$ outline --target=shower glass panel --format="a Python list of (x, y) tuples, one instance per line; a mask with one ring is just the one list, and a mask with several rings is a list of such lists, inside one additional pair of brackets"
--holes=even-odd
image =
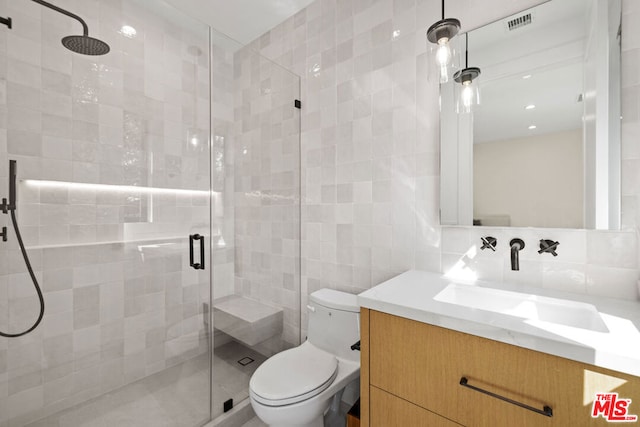
[[(210, 28), (157, 0), (50, 0), (56, 5), (84, 18), (92, 36), (108, 42), (111, 51), (104, 56), (86, 56), (66, 50), (60, 38), (83, 33), (79, 22), (31, 0), (0, 0), (0, 16), (12, 18), (13, 29), (0, 25), (0, 198), (9, 196), (9, 160), (17, 160), (17, 218), (36, 277), (42, 285), (46, 309), (42, 323), (31, 334), (18, 338), (0, 338), (0, 427), (104, 425), (198, 426), (211, 419), (211, 351), (210, 320), (212, 263), (210, 257), (212, 211), (220, 229), (223, 213), (221, 195), (211, 198), (210, 105)], [(8, 215), (0, 214), (0, 229), (7, 227), (7, 242), (0, 240), (0, 331), (12, 332), (27, 329), (38, 316), (39, 305)], [(194, 246), (194, 263), (205, 269), (190, 267), (189, 235)], [(201, 259), (200, 246), (204, 240), (205, 257)]]
[(214, 207), (213, 212), (213, 256), (215, 267), (213, 273), (213, 316), (214, 338), (212, 415), (214, 419), (223, 412), (230, 399), (236, 405), (247, 398), (250, 377), (260, 364), (273, 354), (300, 344), (300, 110), (295, 107), (295, 100), (300, 99), (300, 80), (298, 76), (261, 56), (249, 47), (244, 47), (213, 31), (212, 36), (212, 138)]

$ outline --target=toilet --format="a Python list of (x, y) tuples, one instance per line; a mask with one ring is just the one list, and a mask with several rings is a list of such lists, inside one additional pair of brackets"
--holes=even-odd
[(257, 416), (269, 426), (282, 427), (324, 427), (323, 418), (327, 410), (337, 411), (345, 386), (359, 376), (360, 368), (360, 351), (350, 349), (359, 339), (359, 308), (356, 295), (329, 289), (322, 289), (310, 294), (308, 309), (308, 336), (306, 341), (299, 346), (279, 353), (266, 360), (254, 373), (249, 384), (250, 402)]

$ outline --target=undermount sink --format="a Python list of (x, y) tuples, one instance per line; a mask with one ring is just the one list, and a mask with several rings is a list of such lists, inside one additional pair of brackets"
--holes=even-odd
[(531, 320), (536, 320), (589, 330), (599, 332), (609, 332), (598, 311), (593, 305), (585, 303), (536, 295), (468, 285), (449, 284), (433, 298), (437, 301), (508, 315)]

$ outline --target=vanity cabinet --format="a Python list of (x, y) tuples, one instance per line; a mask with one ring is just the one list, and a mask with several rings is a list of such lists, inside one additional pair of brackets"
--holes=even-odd
[[(555, 356), (367, 309), (361, 308), (361, 347), (362, 355), (361, 378), (361, 418), (363, 426), (381, 427), (400, 426), (563, 426), (588, 426), (609, 425), (603, 417), (591, 418), (591, 410), (596, 392), (617, 392), (620, 398), (632, 399), (628, 414), (640, 415), (640, 378), (604, 369)], [(461, 378), (466, 378), (466, 386), (461, 384)]]

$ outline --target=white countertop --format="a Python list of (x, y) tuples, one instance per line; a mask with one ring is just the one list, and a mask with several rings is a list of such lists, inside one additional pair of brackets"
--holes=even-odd
[[(502, 342), (633, 375), (640, 376), (640, 303), (555, 291), (541, 288), (486, 281), (467, 282), (448, 278), (438, 273), (411, 270), (393, 278), (358, 295), (358, 303), (363, 307), (446, 328)], [(433, 299), (450, 284), (462, 284), (531, 294), (591, 304), (595, 307), (609, 332), (598, 332), (581, 328), (522, 318), (439, 301)]]

